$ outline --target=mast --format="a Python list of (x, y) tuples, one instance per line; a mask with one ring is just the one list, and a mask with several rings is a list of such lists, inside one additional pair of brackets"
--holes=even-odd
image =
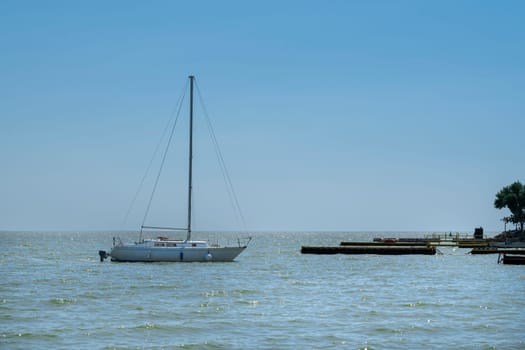
[(188, 217), (187, 236), (186, 240), (188, 241), (191, 240), (191, 221), (192, 223), (191, 217), (192, 211), (191, 213), (192, 205), (192, 169), (193, 147), (193, 95), (194, 75), (189, 75), (190, 83), (190, 105), (189, 114), (190, 118), (189, 125), (189, 159), (188, 190)]

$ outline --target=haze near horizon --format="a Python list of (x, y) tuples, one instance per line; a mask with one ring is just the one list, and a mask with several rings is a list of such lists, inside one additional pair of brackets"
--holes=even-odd
[[(246, 223), (245, 228), (234, 218), (213, 153), (201, 136), (195, 157), (195, 230), (448, 231), (470, 232), (482, 225), (486, 231), (501, 231), (508, 211), (494, 209), (495, 193), (516, 180), (525, 182), (523, 154), (525, 147), (525, 46), (524, 2), (454, 1), (427, 2), (407, 1), (335, 1), (324, 3), (305, 1), (250, 3), (238, 1), (212, 2), (69, 2), (5, 1), (0, 4), (0, 147), (0, 230), (138, 230), (150, 190), (146, 185), (126, 221), (125, 216), (152, 154), (172, 113), (188, 75), (195, 75), (230, 174)], [(185, 156), (174, 151), (152, 207), (150, 224), (184, 226), (185, 194), (170, 186), (184, 177), (177, 173)], [(207, 132), (201, 120), (196, 131)]]

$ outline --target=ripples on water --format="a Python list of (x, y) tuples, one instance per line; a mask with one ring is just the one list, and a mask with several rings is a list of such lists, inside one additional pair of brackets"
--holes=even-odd
[[(462, 349), (525, 349), (525, 297), (525, 267), (497, 265), (495, 255), (470, 256), (467, 249), (443, 248), (443, 255), (429, 256), (324, 255), (300, 255), (300, 246), (310, 244), (338, 245), (340, 240), (368, 240), (383, 234), (337, 233), (257, 233), (248, 249), (233, 263), (99, 263), (97, 250), (110, 248), (112, 235), (105, 233), (48, 233), (0, 232), (0, 349), (298, 349), (302, 348), (395, 349), (449, 348)], [(136, 240), (133, 234), (120, 234), (125, 239)]]

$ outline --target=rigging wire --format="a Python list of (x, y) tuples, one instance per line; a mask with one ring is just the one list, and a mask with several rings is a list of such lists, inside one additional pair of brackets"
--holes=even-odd
[[(161, 137), (155, 149), (140, 183), (126, 214), (124, 221), (126, 223), (130, 213), (142, 189), (163, 142), (171, 126), (168, 140), (164, 150), (159, 168), (141, 225), (139, 241), (142, 241), (142, 234), (151, 206), (159, 181), (167, 156), (168, 151), (171, 144), (176, 126), (180, 117), (189, 82), (187, 82), (184, 87), (165, 127)], [(200, 105), (203, 112), (210, 137), (212, 141), (219, 165), (230, 201), (230, 204), (241, 222), (244, 230), (246, 230), (246, 223), (226, 165), (216, 136), (213, 127), (212, 123), (206, 108), (199, 88), (195, 80), (195, 85), (199, 98)]]
[(143, 176), (131, 202), (126, 213), (124, 220), (124, 225), (126, 224), (130, 214), (143, 187), (146, 179), (148, 176), (161, 145), (162, 144), (168, 130), (178, 109), (180, 110), (180, 105), (184, 99), (187, 88), (187, 82), (180, 94), (177, 102), (169, 117), (165, 127), (161, 136), (157, 144)]
[[(125, 225), (132, 210), (143, 187), (147, 177), (151, 170), (154, 161), (165, 138), (171, 124), (173, 123), (172, 130), (175, 126), (179, 118), (181, 106), (185, 96), (187, 88), (186, 89), (187, 83), (180, 93), (178, 100), (169, 117), (165, 127), (152, 155), (145, 172), (135, 193), (124, 218), (124, 225)], [(140, 229), (140, 242), (142, 239), (142, 228), (146, 219), (147, 213), (151, 204), (152, 197), (150, 197), (150, 201), (148, 204), (148, 208)], [(176, 116), (174, 123), (173, 121), (175, 114)]]
[(188, 85), (186, 82), (186, 87), (184, 88), (184, 92), (179, 100), (177, 112), (175, 119), (173, 123), (166, 147), (164, 151), (157, 176), (155, 179), (155, 184), (153, 185), (153, 189), (149, 198), (148, 204), (146, 208), (146, 212), (144, 214), (144, 218), (142, 221), (140, 232), (142, 237), (142, 229), (147, 218), (151, 207), (151, 203), (153, 202), (153, 197), (155, 197), (155, 192), (156, 192), (162, 170), (164, 168), (164, 164), (166, 160), (166, 156), (168, 155), (168, 151), (170, 147), (171, 141), (175, 132), (175, 128), (179, 119), (182, 108), (182, 103), (186, 95), (187, 85)]
[(127, 222), (130, 214), (134, 207), (138, 197), (142, 189), (150, 171), (154, 161), (165, 137), (176, 113), (180, 113), (180, 106), (185, 97), (187, 84), (183, 88), (179, 94), (178, 100), (169, 117), (163, 132), (157, 144), (142, 178), (136, 192), (132, 199), (124, 218), (124, 226)]
[(227, 192), (230, 199), (230, 203), (233, 209), (237, 214), (241, 221), (244, 230), (246, 230), (246, 223), (232, 182), (225, 162), (216, 136), (210, 119), (206, 108), (204, 104), (204, 100), (201, 93), (198, 85), (195, 80), (196, 89), (199, 97), (199, 101), (201, 106), (212, 142), (214, 146), (215, 151), (224, 181), (225, 181), (226, 185)]
[(124, 219), (124, 225), (126, 224), (129, 216), (141, 191), (145, 181), (151, 169), (153, 162), (155, 159), (159, 149), (165, 137), (167, 131), (171, 123), (172, 116), (171, 115), (165, 127), (161, 137), (157, 144), (144, 174), (129, 206)]

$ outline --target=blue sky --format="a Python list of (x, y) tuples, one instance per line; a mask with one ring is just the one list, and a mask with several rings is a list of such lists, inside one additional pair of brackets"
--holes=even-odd
[[(500, 218), (509, 213), (492, 208), (495, 193), (515, 180), (525, 181), (525, 44), (525, 4), (520, 1), (275, 1), (254, 2), (238, 1), (89, 1), (1, 1), (0, 10), (0, 230), (71, 230), (136, 229), (141, 222), (147, 194), (141, 194), (126, 222), (124, 217), (150, 158), (189, 74), (196, 75), (242, 208), (248, 230), (358, 230), (471, 231), (479, 225), (495, 232), (503, 228)], [(215, 162), (202, 148), (202, 156), (196, 156), (195, 229), (243, 230), (229, 209), (219, 170), (207, 166)], [(183, 225), (183, 194), (169, 188), (181, 167), (173, 166), (174, 175), (163, 175), (149, 224)]]

